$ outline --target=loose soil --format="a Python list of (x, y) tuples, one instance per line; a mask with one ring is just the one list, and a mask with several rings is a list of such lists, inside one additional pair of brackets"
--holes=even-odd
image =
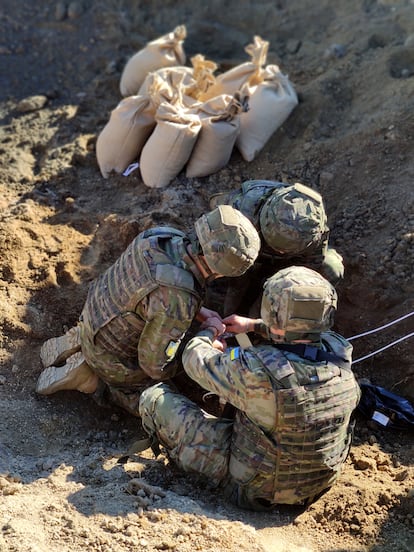
[[(37, 397), (34, 390), (41, 367), (38, 349), (47, 338), (59, 335), (77, 321), (90, 281), (110, 265), (139, 231), (158, 224), (169, 224), (186, 230), (207, 209), (210, 194), (235, 188), (247, 178), (300, 181), (323, 193), (331, 229), (331, 242), (344, 256), (345, 276), (340, 288), (336, 330), (349, 338), (413, 312), (414, 196), (413, 116), (414, 106), (414, 3), (409, 0), (347, 0), (207, 1), (198, 0), (137, 2), (126, 0), (67, 2), (3, 0), (0, 15), (0, 210), (0, 345), (0, 495), (0, 551), (17, 552), (75, 552), (82, 550), (121, 552), (133, 550), (311, 552), (318, 551), (414, 551), (414, 433), (390, 430), (358, 416), (355, 441), (339, 482), (307, 510), (281, 506), (268, 515), (233, 509), (209, 484), (175, 470), (165, 457), (146, 452), (123, 465), (117, 461), (140, 434), (139, 420), (119, 410), (97, 406), (88, 396), (66, 391), (49, 397)], [(295, 86), (301, 102), (255, 160), (247, 164), (235, 150), (228, 165), (215, 175), (191, 180), (181, 173), (165, 189), (147, 189), (137, 171), (128, 177), (115, 175), (103, 180), (96, 161), (95, 141), (120, 99), (119, 80), (127, 59), (147, 43), (182, 24), (189, 31), (184, 46), (189, 59), (199, 52), (218, 63), (220, 72), (248, 60), (244, 48), (257, 34), (270, 42), (268, 62), (278, 64)], [(414, 401), (414, 370), (412, 338), (384, 347), (413, 331), (413, 317), (353, 342), (355, 360), (381, 348), (382, 352), (354, 364), (356, 374)]]

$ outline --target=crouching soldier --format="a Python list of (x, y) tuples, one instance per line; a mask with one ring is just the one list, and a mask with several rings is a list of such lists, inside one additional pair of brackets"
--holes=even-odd
[(243, 183), (240, 189), (226, 193), (217, 194), (210, 199), (211, 208), (221, 204), (231, 205), (248, 217), (258, 231), (262, 242), (260, 253), (254, 267), (234, 282), (225, 278), (208, 286), (206, 305), (216, 308), (224, 315), (235, 313), (247, 313), (256, 299), (255, 315), (259, 315), (260, 299), (256, 290), (261, 290), (265, 280), (277, 271), (288, 266), (304, 265), (317, 271), (336, 286), (343, 277), (344, 271), (342, 256), (328, 244), (329, 230), (324, 204), (320, 193), (300, 183), (291, 184), (264, 180), (251, 180)]
[(224, 352), (216, 340), (222, 331), (214, 318), (205, 320), (201, 331), (187, 343), (183, 355), (183, 362), (186, 373), (208, 391), (214, 393), (234, 408), (235, 418), (212, 416), (164, 383), (152, 386), (142, 393), (139, 407), (144, 429), (165, 448), (170, 458), (183, 470), (203, 475), (222, 488), (227, 497), (240, 507), (258, 510), (268, 509), (277, 504), (307, 504), (329, 488), (337, 479), (350, 447), (353, 429), (352, 414), (359, 401), (360, 389), (351, 370), (351, 345), (344, 338), (330, 330), (338, 298), (334, 287), (318, 273), (309, 268), (293, 266), (280, 271), (266, 281), (261, 306), (262, 319), (251, 319), (235, 315), (223, 320), (230, 332), (256, 332), (255, 345), (227, 348)]
[(148, 230), (137, 236), (114, 264), (91, 284), (78, 325), (62, 337), (50, 339), (41, 347), (41, 359), (45, 369), (39, 377), (36, 388), (37, 393), (47, 395), (62, 390), (76, 390), (86, 393), (94, 393), (96, 398), (109, 391), (111, 400), (137, 416), (140, 391), (156, 380), (164, 380), (173, 377), (177, 365), (171, 362), (184, 335), (196, 317), (201, 321), (208, 316), (217, 316), (216, 321), (220, 327), (221, 323), (217, 314), (201, 307), (203, 289), (207, 281), (223, 275), (232, 276), (241, 275), (252, 265), (258, 254), (260, 242), (257, 232), (249, 220), (237, 210), (229, 206), (220, 206), (196, 220), (193, 234), (188, 236), (178, 230), (168, 227), (160, 227)]

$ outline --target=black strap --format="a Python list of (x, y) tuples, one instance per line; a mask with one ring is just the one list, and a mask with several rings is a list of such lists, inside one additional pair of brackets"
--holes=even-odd
[(324, 351), (317, 347), (311, 345), (305, 344), (273, 344), (276, 348), (290, 352), (292, 352), (305, 359), (316, 362), (330, 361), (336, 364), (341, 368), (350, 368), (351, 362), (346, 360), (331, 352)]

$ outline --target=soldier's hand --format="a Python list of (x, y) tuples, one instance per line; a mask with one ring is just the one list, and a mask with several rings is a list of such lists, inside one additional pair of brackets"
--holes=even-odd
[(216, 318), (220, 320), (221, 321), (222, 319), (218, 312), (215, 311), (207, 308), (206, 307), (202, 307), (196, 316), (196, 320), (200, 322), (203, 322), (210, 318)]
[(254, 330), (254, 324), (256, 323), (256, 319), (253, 319), (234, 314), (223, 319), (223, 322), (226, 326), (226, 330), (235, 334), (246, 333)]
[(225, 340), (221, 340), (220, 338), (215, 340), (214, 340), (212, 345), (213, 347), (214, 348), (222, 352), (223, 352), (227, 349), (227, 345)]
[(213, 329), (215, 332), (215, 339), (226, 331), (226, 327), (221, 320), (221, 318), (213, 317), (209, 318), (207, 318), (201, 325), (201, 329), (209, 328)]

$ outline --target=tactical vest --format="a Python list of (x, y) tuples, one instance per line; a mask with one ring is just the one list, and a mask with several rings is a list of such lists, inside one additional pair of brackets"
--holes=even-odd
[(264, 203), (273, 192), (276, 189), (289, 187), (290, 185), (286, 183), (263, 180), (250, 180), (242, 183), (241, 190), (230, 195), (229, 204), (243, 213), (250, 220), (257, 230), (260, 230), (260, 223), (259, 221), (260, 211)]
[(145, 297), (162, 285), (191, 293), (201, 301), (200, 288), (190, 271), (183, 268), (182, 254), (185, 250), (187, 243), (186, 235), (181, 231), (167, 227), (159, 227), (144, 232), (138, 235), (114, 264), (91, 284), (81, 318), (87, 332), (95, 342), (99, 331), (99, 346), (112, 353), (124, 358), (136, 358), (139, 339), (146, 322), (140, 318), (136, 312), (137, 306)]
[(259, 367), (267, 372), (274, 391), (276, 406), (275, 426), (267, 434), (242, 412), (237, 412), (234, 424), (229, 469), (232, 478), (245, 489), (244, 494), (253, 502), (261, 498), (272, 504), (303, 504), (331, 486), (338, 476), (341, 467), (347, 456), (351, 442), (353, 425), (350, 418), (359, 401), (360, 391), (350, 367), (350, 352), (352, 348), (344, 338), (332, 332), (321, 335), (326, 348), (335, 354), (349, 361), (349, 366), (340, 368), (333, 362), (311, 362), (284, 351), (279, 351), (274, 345), (267, 345), (242, 351), (243, 358), (253, 369)]

